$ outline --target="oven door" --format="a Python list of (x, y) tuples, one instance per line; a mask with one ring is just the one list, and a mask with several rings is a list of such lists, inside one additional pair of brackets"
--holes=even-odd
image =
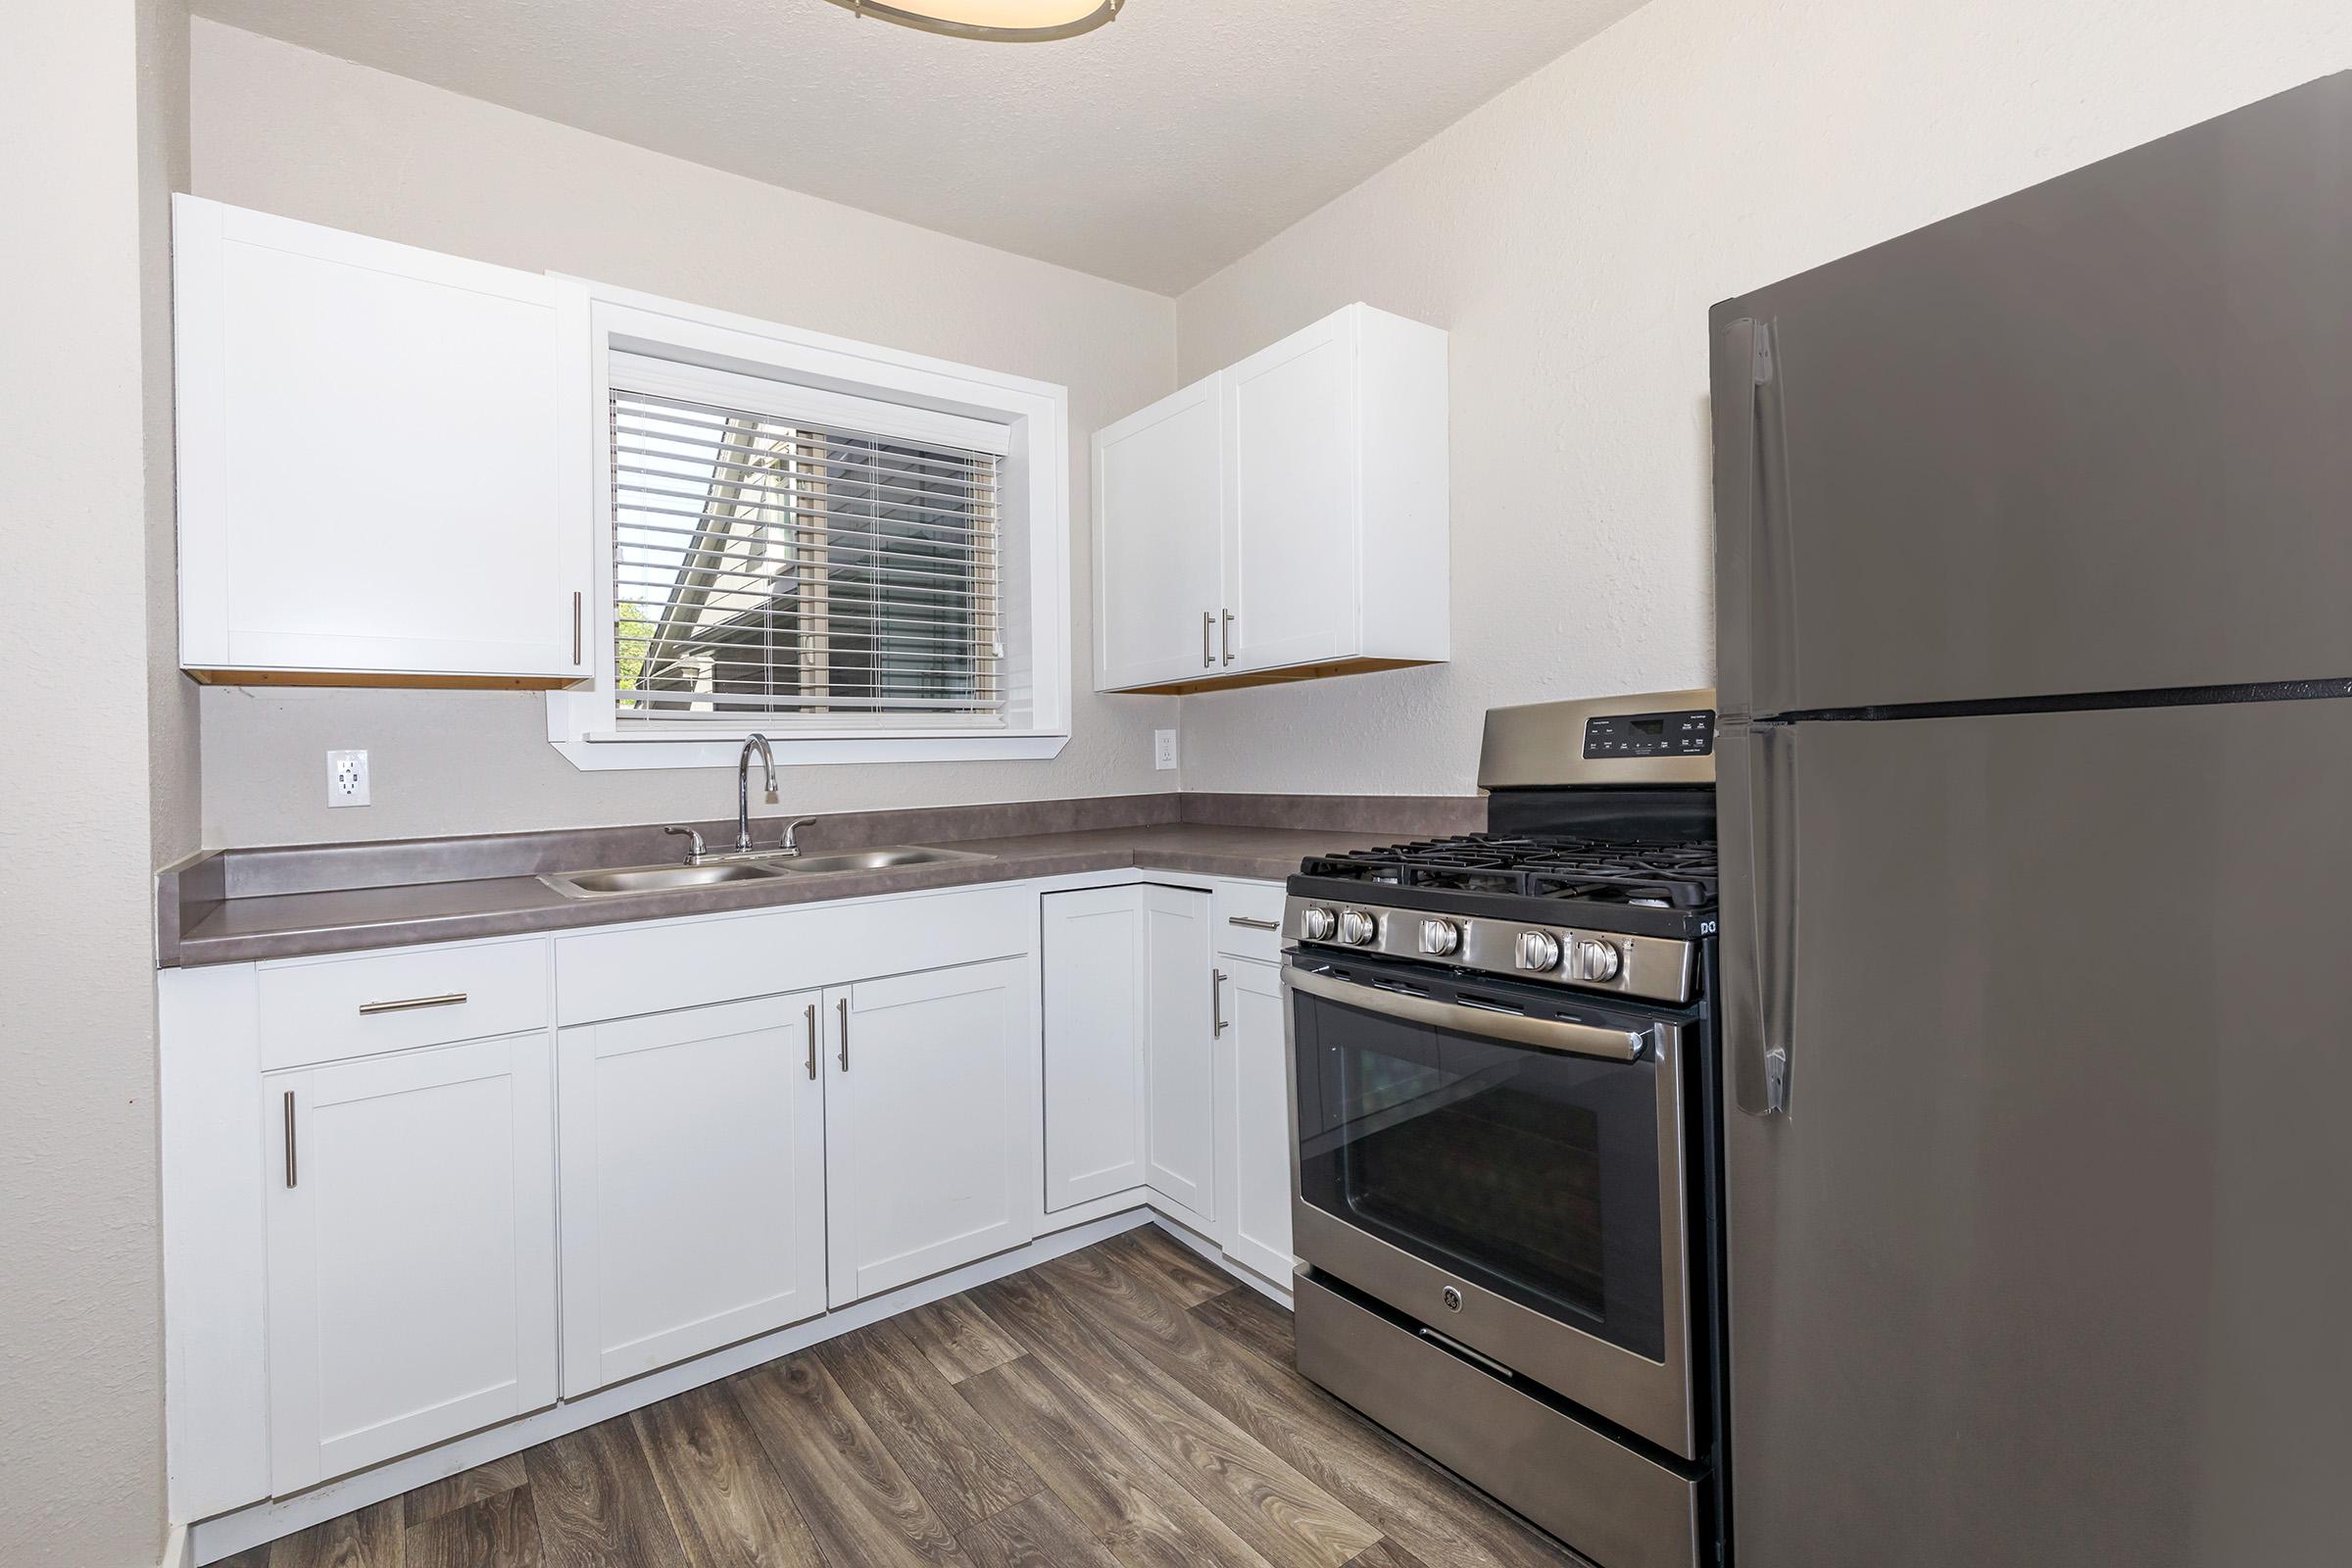
[(1295, 953), (1284, 968), (1295, 1111), (1295, 1248), (1303, 1261), (1421, 1323), (1429, 1337), (1549, 1391), (1690, 1460), (1698, 1457), (1690, 1389), (1681, 1023), (1548, 988), (1305, 951)]

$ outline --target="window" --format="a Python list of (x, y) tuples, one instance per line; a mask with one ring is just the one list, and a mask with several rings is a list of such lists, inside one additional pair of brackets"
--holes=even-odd
[(587, 502), (599, 515), (604, 589), (593, 632), (606, 657), (593, 691), (551, 695), (550, 739), (582, 768), (731, 764), (743, 735), (764, 732), (789, 761), (1052, 757), (1068, 738), (1067, 426), (1060, 388), (597, 289), (594, 466)]
[(784, 728), (803, 718), (829, 727), (852, 714), (882, 714), (967, 726), (1002, 726), (998, 502), (1000, 453), (945, 446), (614, 388), (610, 395), (616, 712), (621, 722), (758, 716)]

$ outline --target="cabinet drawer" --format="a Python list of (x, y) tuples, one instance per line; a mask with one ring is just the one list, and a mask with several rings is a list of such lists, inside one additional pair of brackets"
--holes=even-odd
[(556, 939), (558, 1019), (563, 1026), (812, 989), (824, 986), (1033, 953), (1038, 916), (1035, 893), (1012, 885), (974, 890), (868, 903), (822, 904), (749, 914), (653, 925), (613, 927)]
[(548, 1018), (548, 943), (535, 938), (516, 942), (413, 949), (366, 956), (295, 961), (260, 967), (257, 985), (262, 1068), (270, 1070), (432, 1045), (518, 1033), (544, 1027)]
[(1280, 925), (1283, 917), (1286, 894), (1281, 884), (1254, 882), (1223, 882), (1216, 885), (1214, 896), (1214, 927), (1217, 950), (1221, 955), (1271, 961), (1280, 959)]

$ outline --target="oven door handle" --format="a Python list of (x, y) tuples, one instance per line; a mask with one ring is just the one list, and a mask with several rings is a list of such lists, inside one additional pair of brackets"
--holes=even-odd
[(1614, 1029), (1439, 1001), (1367, 986), (1308, 970), (1286, 966), (1282, 973), (1284, 986), (1323, 999), (1404, 1021), (1471, 1033), (1529, 1048), (1622, 1062), (1639, 1061), (1647, 1052), (1652, 1031)]

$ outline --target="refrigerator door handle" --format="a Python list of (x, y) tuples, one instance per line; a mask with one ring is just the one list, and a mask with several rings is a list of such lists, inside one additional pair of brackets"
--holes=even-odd
[(1792, 542), (1786, 517), (1784, 417), (1775, 321), (1740, 317), (1726, 323), (1718, 340), (1714, 378), (1717, 426), (1714, 469), (1719, 558), (1719, 623), (1724, 651), (1718, 678), (1720, 709), (1728, 716), (1769, 715), (1791, 705), (1795, 667)]
[(1724, 937), (1726, 952), (1726, 1039), (1733, 1055), (1734, 1096), (1742, 1111), (1759, 1116), (1788, 1113), (1790, 1102), (1791, 1043), (1795, 998), (1797, 894), (1794, 729), (1784, 725), (1754, 725), (1740, 764), (1749, 776), (1736, 798), (1744, 799), (1746, 906), (1727, 908)]

